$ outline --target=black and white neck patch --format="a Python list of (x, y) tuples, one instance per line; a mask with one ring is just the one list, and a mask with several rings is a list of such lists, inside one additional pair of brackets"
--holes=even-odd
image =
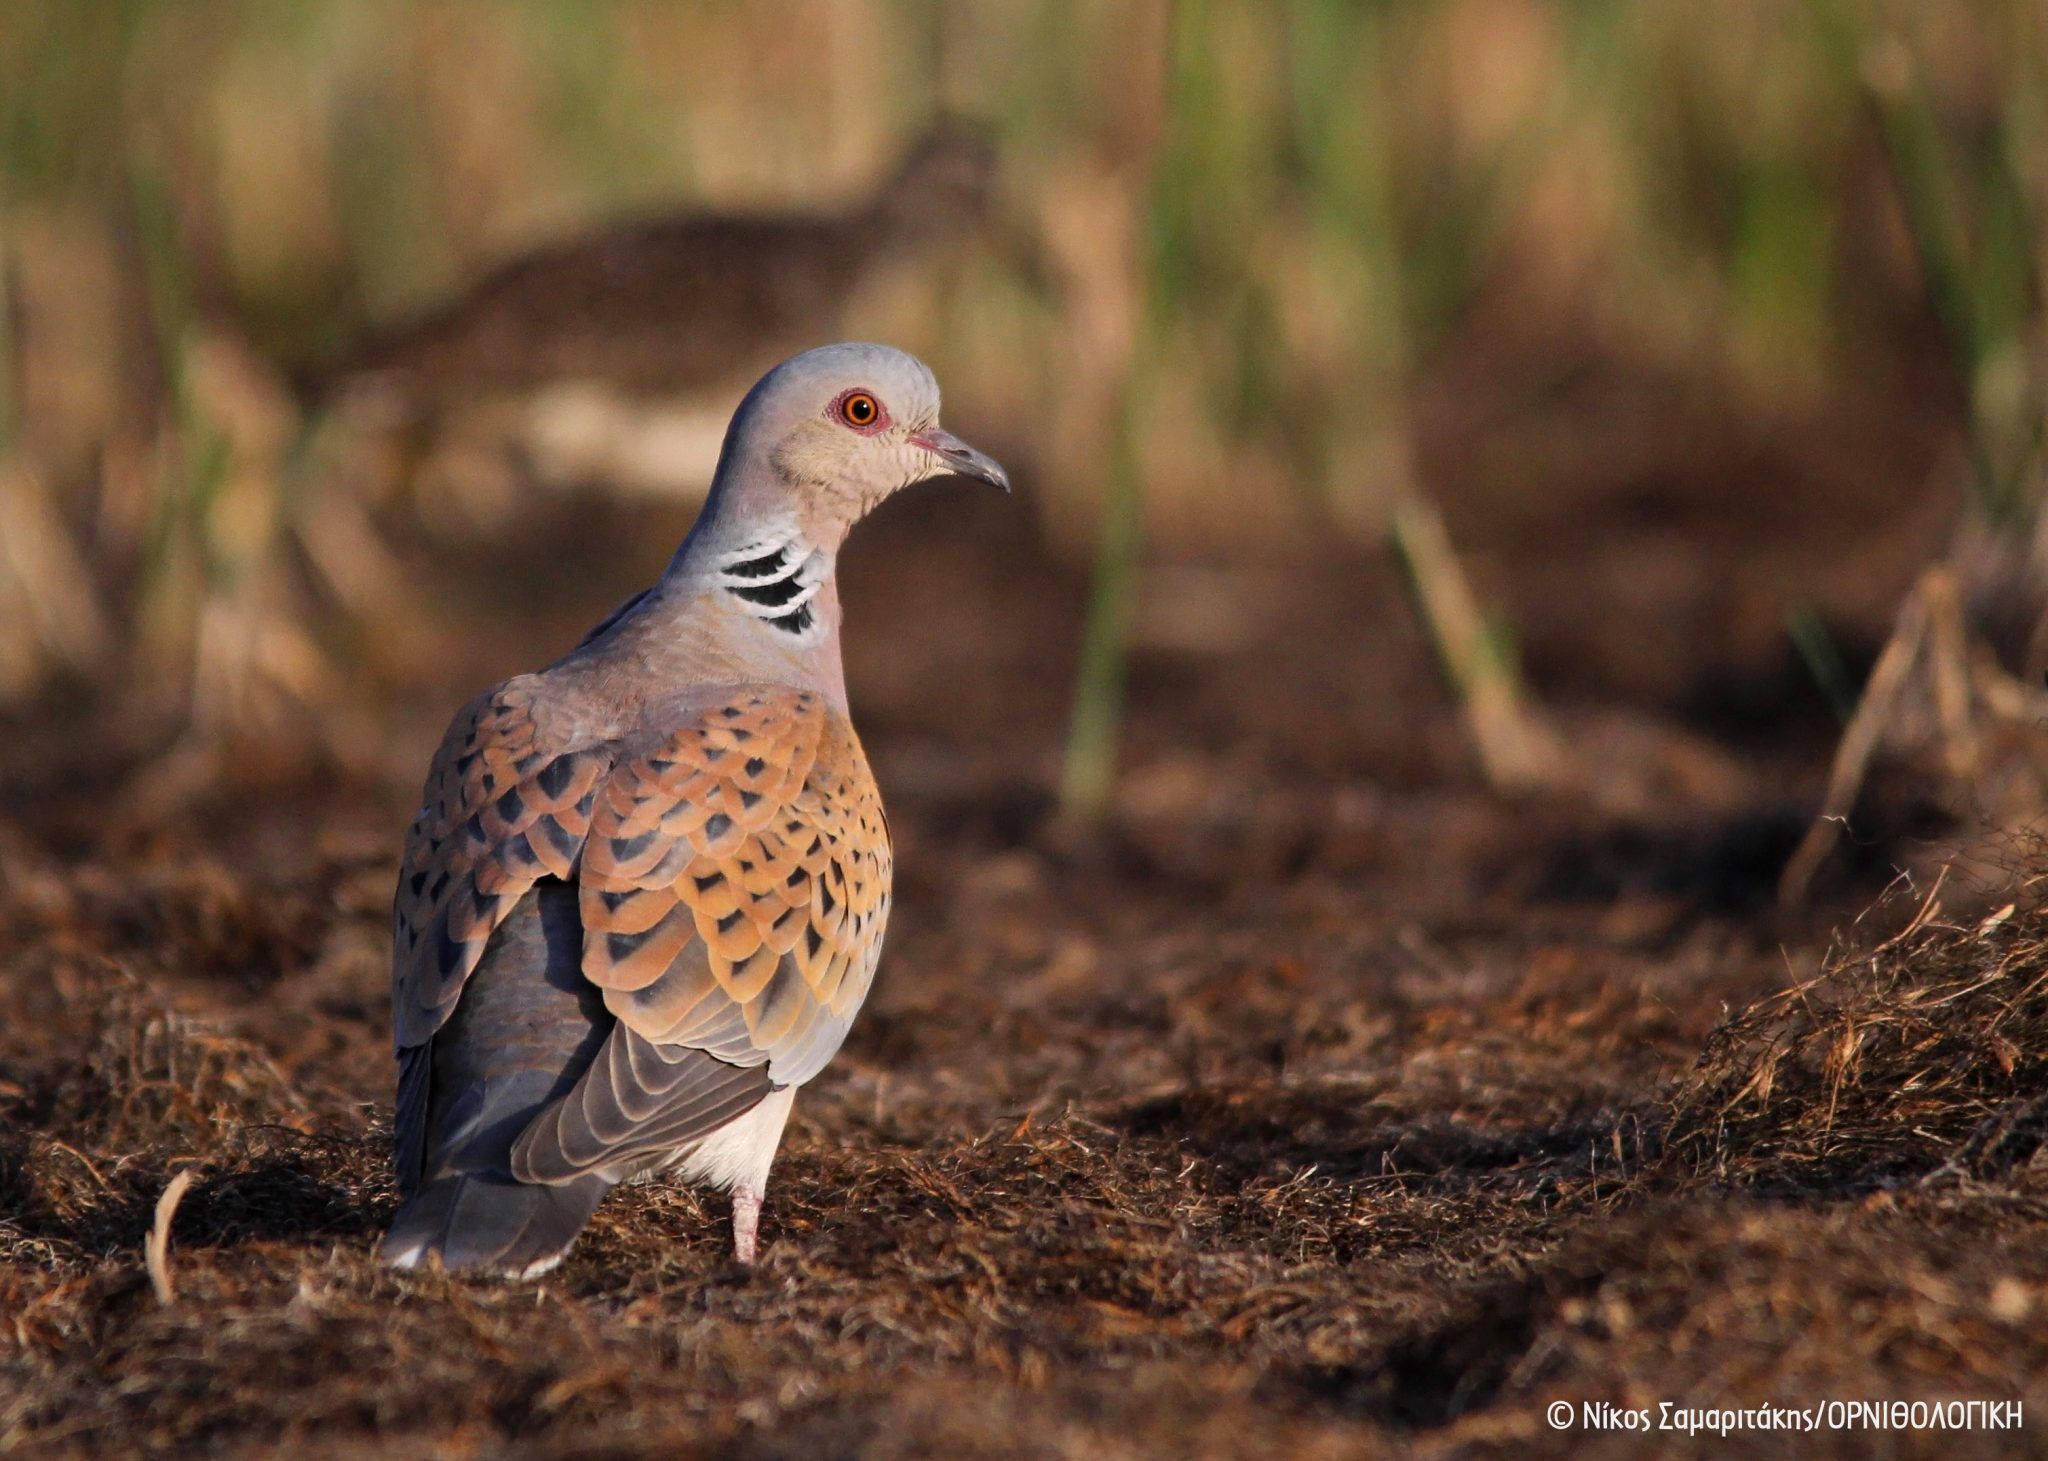
[(747, 613), (788, 634), (799, 637), (809, 633), (816, 621), (811, 605), (830, 572), (830, 561), (824, 553), (813, 548), (794, 527), (778, 527), (721, 556), (714, 571), (715, 582)]

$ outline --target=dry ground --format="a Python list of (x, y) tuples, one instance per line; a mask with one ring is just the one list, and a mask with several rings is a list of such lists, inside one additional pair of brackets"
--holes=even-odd
[[(548, 657), (668, 551), (677, 523), (577, 517), (543, 565), (500, 543), (452, 578), (430, 627), (377, 650), (369, 704), (390, 738), (382, 774), (287, 766), (237, 779), (178, 816), (124, 815), (121, 785), (149, 738), (107, 714), (56, 707), (11, 727), (0, 866), (0, 1452), (573, 1455), (1302, 1455), (1628, 1452), (1639, 1443), (1550, 1432), (1545, 1404), (2024, 1397), (2039, 1437), (2048, 1351), (2048, 936), (2014, 852), (2015, 888), (1902, 885), (1864, 919), (1925, 808), (1878, 820), (1810, 915), (1775, 914), (1771, 883), (1817, 789), (1833, 728), (1775, 651), (1725, 640), (1677, 677), (1639, 645), (1714, 619), (1712, 554), (1630, 616), (1564, 613), (1536, 568), (1514, 584), (1573, 742), (1606, 771), (1597, 794), (1505, 808), (1474, 786), (1452, 715), (1386, 573), (1365, 563), (1164, 575), (1141, 614), (1128, 778), (1110, 826), (1088, 838), (1062, 831), (1050, 809), (1079, 581), (1038, 554), (1003, 504), (923, 495), (864, 532), (849, 559), (852, 681), (897, 834), (900, 894), (883, 976), (847, 1050), (798, 1105), (750, 1274), (726, 1261), (721, 1205), (664, 1186), (617, 1193), (561, 1271), (527, 1287), (382, 1273), (368, 1255), (395, 1199), (388, 1176), (387, 906), (397, 838), (429, 747), (451, 707), (489, 679)], [(181, 1167), (197, 1174), (170, 1230), (174, 1305), (153, 1295), (141, 1248), (159, 1192)], [(1818, 1450), (1989, 1450), (1998, 1438), (1836, 1436)], [(1174, 637), (1191, 603), (1230, 606), (1199, 652)], [(1578, 562), (1626, 564), (1685, 529), (1666, 524)], [(568, 559), (613, 565), (601, 582), (560, 580)]]

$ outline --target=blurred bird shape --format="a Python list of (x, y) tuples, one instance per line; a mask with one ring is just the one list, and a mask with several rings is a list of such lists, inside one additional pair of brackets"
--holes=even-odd
[(625, 223), (507, 260), (460, 294), (413, 319), (374, 332), (305, 385), (315, 402), (354, 402), (358, 418), (400, 425), (432, 457), (444, 446), (458, 469), (502, 469), (510, 460), (544, 483), (699, 495), (708, 481), (725, 424), (716, 400), (727, 399), (774, 361), (840, 329), (850, 300), (884, 270), (921, 266), (938, 254), (991, 231), (997, 159), (984, 135), (948, 122), (916, 141), (865, 198), (837, 210), (755, 214), (696, 212)]

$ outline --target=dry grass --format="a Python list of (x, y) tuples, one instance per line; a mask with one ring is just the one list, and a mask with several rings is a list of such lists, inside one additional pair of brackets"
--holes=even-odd
[[(845, 1057), (805, 1102), (778, 1172), (758, 1271), (727, 1265), (718, 1205), (663, 1187), (617, 1194), (560, 1274), (529, 1288), (379, 1272), (368, 1252), (394, 1200), (385, 1168), (381, 871), (345, 801), (325, 810), (324, 850), (262, 865), (228, 859), (267, 819), (200, 852), (144, 844), (62, 856), (15, 844), (5, 860), (9, 959), (0, 1060), (0, 1444), (32, 1456), (144, 1451), (382, 1453), (1143, 1455), (1482, 1451), (1558, 1443), (1539, 1418), (1549, 1398), (1776, 1400), (1845, 1395), (2034, 1395), (2048, 1270), (2036, 1158), (2048, 1096), (2048, 921), (2031, 905), (1982, 923), (1921, 918), (1717, 1023), (1725, 999), (1772, 984), (1775, 953), (1711, 919), (1690, 936), (1614, 941), (1571, 915), (1423, 912), (1434, 937), (1362, 907), (1329, 847), (1314, 854), (1284, 912), (1252, 881), (1191, 906), (1185, 879), (1143, 850), (1172, 823), (1184, 847), (1200, 846), (1205, 809), (1157, 801), (1115, 834), (1118, 898), (1098, 904), (1103, 865), (1045, 823), (1006, 853), (917, 797), (903, 815), (916, 869), (890, 979)], [(177, 1303), (154, 1298), (143, 1250), (166, 1181), (194, 1174), (169, 1226)], [(1538, 838), (1565, 850), (1571, 822)]]
[[(1947, 922), (1937, 884), (1904, 930), (1869, 951), (1839, 954), (1821, 975), (1753, 1006), (1717, 1030), (1678, 1098), (1668, 1137), (1667, 1162), (1700, 1178), (1760, 1191), (1861, 1193), (2024, 1180), (2048, 1127), (2048, 923), (2039, 912), (2039, 877), (2014, 891), (2029, 907), (2009, 901), (1978, 921)], [(2029, 847), (2025, 863), (2038, 866), (2039, 850)]]

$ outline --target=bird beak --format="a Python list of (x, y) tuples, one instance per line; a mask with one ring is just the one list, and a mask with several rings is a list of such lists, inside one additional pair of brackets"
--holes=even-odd
[(950, 473), (979, 480), (1007, 493), (1012, 489), (1007, 473), (996, 461), (944, 430), (935, 426), (909, 435), (909, 441), (933, 455), (938, 460), (934, 474)]

